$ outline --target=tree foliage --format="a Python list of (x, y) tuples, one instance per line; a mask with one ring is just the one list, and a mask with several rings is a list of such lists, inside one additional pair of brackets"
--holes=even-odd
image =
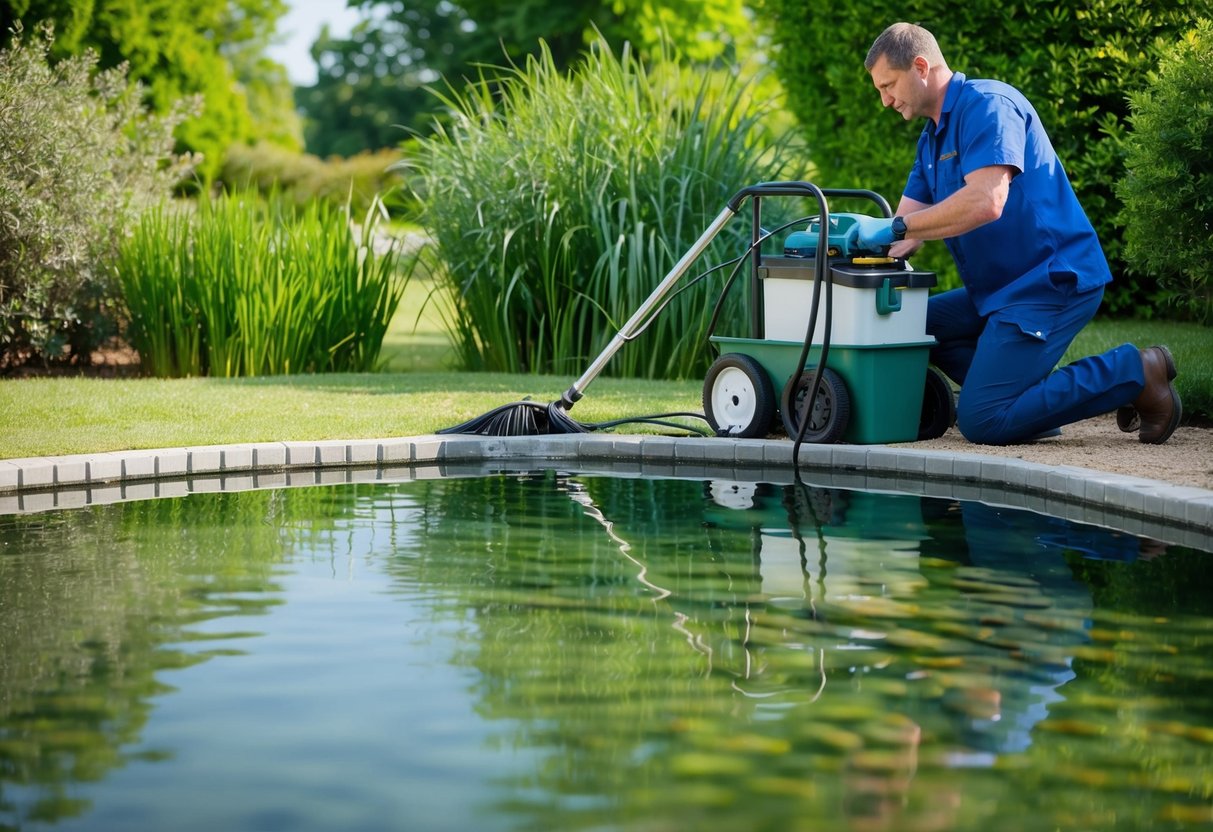
[(478, 74), (478, 68), (525, 61), (526, 56), (539, 54), (541, 39), (559, 70), (578, 62), (588, 47), (600, 35), (613, 44), (632, 43), (641, 56), (671, 44), (688, 58), (702, 62), (731, 58), (742, 50), (752, 29), (739, 0), (682, 0), (658, 4), (642, 0), (524, 0), (504, 5), (493, 0), (360, 2), (350, 0), (361, 7), (364, 18), (347, 39), (334, 39), (326, 31), (312, 49), (318, 68), (318, 83), (298, 91), (298, 102), (308, 118), (306, 137), (309, 151), (318, 155), (350, 155), (365, 150), (397, 145), (410, 131), (425, 135), (443, 114), (441, 102), (426, 89), (442, 79), (455, 83)]
[(1151, 75), (1149, 86), (1130, 95), (1132, 131), (1127, 139), (1127, 176), (1118, 183), (1117, 192), (1124, 202), (1126, 253), (1148, 274), (1157, 278), (1167, 300), (1184, 313), (1205, 324), (1213, 323), (1213, 106), (1207, 94), (1213, 83), (1213, 23), (1205, 20), (1165, 52), (1157, 72)]
[[(158, 113), (168, 113), (179, 101), (194, 95), (202, 96), (203, 106), (198, 115), (183, 122), (178, 129), (179, 148), (200, 155), (199, 171), (205, 178), (215, 174), (230, 143), (255, 139), (257, 131), (251, 113), (250, 96), (262, 110), (258, 124), (272, 125), (281, 117), (291, 118), (289, 109), (271, 107), (271, 102), (290, 100), (284, 73), (276, 77), (253, 56), (263, 52), (286, 5), (285, 0), (146, 0), (136, 3), (125, 0), (0, 0), (0, 39), (20, 20), (27, 28), (44, 21), (53, 23), (58, 34), (53, 51), (57, 57), (81, 54), (86, 48), (97, 51), (102, 69), (126, 64), (129, 77), (146, 85), (151, 105)], [(266, 138), (284, 139), (275, 125)], [(234, 62), (248, 71), (242, 78), (233, 67)]]
[[(1124, 174), (1124, 149), (1129, 113), (1126, 94), (1141, 89), (1164, 48), (1199, 17), (1213, 13), (1213, 0), (1190, 0), (1178, 3), (1160, 0), (1064, 0), (1045, 6), (1030, 0), (980, 0), (962, 5), (940, 0), (908, 0), (894, 14), (932, 29), (951, 67), (972, 77), (998, 78), (1019, 88), (1035, 104), (1084, 207), (1097, 229), (1115, 274), (1141, 274), (1124, 255), (1119, 207), (1112, 188)], [(801, 122), (811, 158), (826, 186), (870, 187), (896, 198), (902, 191), (921, 124), (906, 124), (894, 114), (884, 112), (862, 64), (865, 53), (879, 32), (895, 19), (875, 13), (871, 4), (827, 2), (823, 0), (763, 0), (764, 14), (772, 25), (777, 71), (786, 88), (790, 107)], [(1118, 312), (1141, 312), (1152, 289), (1144, 279), (1118, 280), (1109, 288), (1105, 307)]]
[(504, 58), (516, 60), (537, 49), (540, 36), (545, 38), (559, 67), (567, 65), (584, 45), (583, 33), (591, 23), (611, 31), (615, 22), (605, 2), (553, 3), (546, 0), (524, 0), (498, 9), (497, 4), (473, 0), (454, 5), (446, 0), (395, 1), (387, 3), (361, 2), (363, 18), (346, 39), (331, 38), (326, 29), (311, 50), (319, 71), (316, 85), (298, 90), (298, 102), (307, 119), (305, 131), (307, 150), (320, 156), (336, 155), (349, 156), (364, 150), (395, 146), (411, 132), (426, 133), (442, 108), (439, 101), (425, 88), (444, 78), (455, 81), (475, 73), (476, 64), (500, 64)]
[(265, 142), (294, 151), (301, 151), (303, 146), (303, 122), (294, 105), (294, 89), (285, 67), (268, 57), (266, 52), (275, 33), (276, 23), (287, 7), (285, 0), (242, 0), (230, 4), (220, 41), (220, 52), (230, 63), (236, 81), (244, 94), (250, 116), (251, 132), (247, 139), (252, 142)]
[(652, 55), (664, 45), (672, 46), (688, 60), (702, 65), (723, 60), (734, 64), (755, 46), (753, 21), (742, 0), (666, 0), (657, 4), (651, 0), (613, 0), (612, 9), (620, 17), (624, 33), (642, 55)]

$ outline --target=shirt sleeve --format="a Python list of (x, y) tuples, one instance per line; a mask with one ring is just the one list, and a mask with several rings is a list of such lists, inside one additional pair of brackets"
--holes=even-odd
[(903, 195), (917, 202), (925, 204), (933, 204), (934, 200), (930, 186), (925, 176), (923, 165), (924, 146), (927, 142), (925, 135), (920, 137), (915, 161), (908, 176), (907, 182), (903, 190)]
[(960, 161), (962, 175), (966, 176), (974, 171), (985, 167), (1003, 165), (1013, 167), (1017, 173), (1023, 173), (1028, 115), (1006, 96), (995, 93), (988, 93), (974, 98), (960, 115), (959, 123), (961, 156)]

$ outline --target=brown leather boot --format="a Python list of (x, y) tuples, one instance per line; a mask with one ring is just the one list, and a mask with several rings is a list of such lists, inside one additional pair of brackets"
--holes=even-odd
[(1165, 346), (1154, 346), (1140, 350), (1146, 386), (1132, 404), (1140, 418), (1139, 441), (1149, 444), (1162, 444), (1172, 435), (1182, 416), (1182, 406), (1180, 398), (1170, 381), (1176, 377), (1177, 372), (1173, 357)]
[(1140, 426), (1140, 418), (1135, 408), (1131, 405), (1125, 405), (1117, 409), (1116, 414), (1116, 422), (1119, 429), (1123, 432), (1135, 432), (1139, 430)]

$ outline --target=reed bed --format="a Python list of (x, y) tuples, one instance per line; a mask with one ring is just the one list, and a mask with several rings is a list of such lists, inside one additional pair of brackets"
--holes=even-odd
[(164, 207), (147, 213), (119, 254), (118, 275), (129, 314), (126, 338), (139, 353), (143, 370), (158, 377), (215, 376), (229, 377), (328, 372), (364, 372), (376, 369), (385, 335), (410, 275), (395, 244), (377, 246), (379, 226), (386, 215), (377, 197), (360, 224), (352, 223), (349, 212), (318, 200), (299, 209), (278, 198), (264, 199), (248, 193), (199, 200), (195, 211)]
[[(431, 138), (422, 141), (409, 164), (416, 168), (423, 223), (435, 241), (431, 267), (444, 300), (459, 366), (467, 370), (567, 374), (579, 371), (600, 351), (724, 207), (728, 197), (747, 184), (781, 177), (789, 161), (802, 162), (767, 127), (774, 103), (755, 101), (751, 86), (726, 71), (692, 70), (666, 58), (647, 68), (624, 47), (619, 57), (600, 39), (577, 68), (562, 74), (546, 50), (521, 66), (502, 68), (443, 96), (454, 118)], [(625, 376), (683, 378), (703, 373), (710, 359), (703, 342), (723, 278), (715, 274), (677, 295), (633, 346), (618, 353), (607, 372)], [(751, 228), (738, 218), (688, 273), (689, 278), (745, 252)], [(744, 310), (731, 300), (721, 326), (743, 321)]]

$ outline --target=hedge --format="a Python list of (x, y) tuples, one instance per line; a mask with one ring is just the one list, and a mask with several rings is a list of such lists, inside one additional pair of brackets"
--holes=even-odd
[[(800, 121), (821, 184), (833, 187), (870, 187), (896, 201), (905, 182), (921, 123), (907, 124), (895, 113), (884, 111), (862, 63), (875, 36), (898, 18), (923, 25), (934, 33), (951, 68), (972, 77), (996, 78), (1018, 87), (1036, 106), (1084, 207), (1100, 235), (1117, 280), (1109, 288), (1104, 308), (1117, 314), (1149, 314), (1157, 293), (1153, 280), (1123, 252), (1123, 223), (1113, 187), (1123, 177), (1130, 93), (1143, 88), (1165, 49), (1199, 18), (1212, 16), (1213, 0), (1062, 0), (1046, 5), (1031, 0), (977, 0), (964, 4), (934, 0), (909, 0), (886, 14), (869, 4), (815, 0), (763, 0), (772, 27), (777, 71), (786, 89), (789, 106)], [(929, 266), (939, 268), (942, 246), (935, 246)]]

